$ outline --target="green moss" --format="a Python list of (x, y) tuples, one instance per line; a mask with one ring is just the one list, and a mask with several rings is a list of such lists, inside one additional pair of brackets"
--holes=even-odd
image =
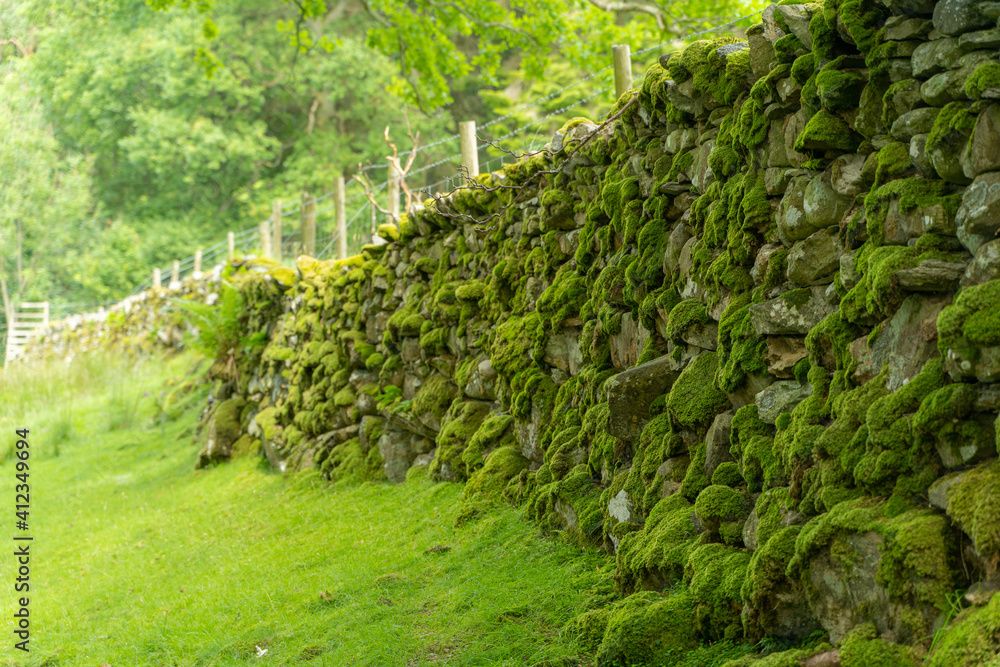
[(730, 487), (717, 484), (713, 484), (703, 489), (698, 495), (695, 504), (695, 512), (707, 530), (713, 533), (718, 533), (725, 523), (739, 523), (741, 528), (749, 509), (746, 497), (740, 492)]
[(586, 612), (570, 620), (562, 630), (562, 635), (575, 640), (584, 649), (591, 652), (597, 651), (603, 639), (611, 614), (611, 610), (607, 608), (598, 608)]
[(497, 499), (504, 497), (507, 489), (513, 480), (516, 480), (522, 471), (528, 468), (529, 461), (518, 451), (517, 447), (508, 445), (495, 449), (486, 459), (481, 468), (472, 474), (463, 491), (463, 500), (467, 502)]
[(509, 415), (490, 415), (479, 426), (473, 435), (469, 438), (468, 443), (462, 455), (462, 459), (467, 469), (470, 473), (482, 467), (486, 456), (494, 449), (498, 447), (516, 444), (512, 428), (513, 418)]
[(734, 462), (724, 462), (717, 467), (712, 476), (712, 485), (723, 485), (735, 488), (743, 485), (744, 481), (738, 464)]
[(969, 98), (976, 100), (982, 97), (983, 93), (989, 90), (1000, 90), (1000, 63), (993, 61), (988, 61), (978, 65), (972, 75), (965, 82), (965, 91)]
[(985, 560), (995, 562), (1000, 556), (1000, 462), (994, 461), (979, 466), (962, 474), (961, 478), (947, 490), (948, 513), (971, 539), (978, 554)]
[(465, 480), (472, 471), (467, 469), (463, 457), (467, 444), (490, 412), (490, 404), (484, 401), (456, 400), (451, 404), (436, 438), (437, 447), (435, 457), (429, 469), (432, 478), (437, 477), (447, 465), (457, 480)]
[(957, 377), (975, 377), (975, 367), (981, 356), (980, 347), (1000, 345), (1000, 280), (993, 280), (985, 283), (967, 288), (961, 292), (952, 304), (948, 306), (939, 314), (937, 323), (938, 335), (938, 347), (943, 357), (948, 360), (949, 373)]
[(711, 640), (734, 640), (742, 638), (743, 630), (740, 616), (741, 588), (749, 565), (750, 555), (744, 551), (718, 544), (704, 544), (693, 550), (685, 567), (685, 578), (689, 583), (690, 594), (696, 604), (694, 620), (701, 636)]
[(779, 63), (792, 63), (798, 57), (808, 52), (802, 42), (793, 33), (788, 33), (777, 40), (774, 44), (775, 55)]
[(838, 17), (846, 28), (848, 33), (861, 53), (866, 53), (876, 46), (878, 33), (882, 27), (888, 14), (888, 10), (882, 5), (871, 0), (847, 0), (839, 4)]
[(442, 375), (434, 372), (418, 390), (412, 401), (411, 410), (415, 415), (426, 414), (432, 415), (440, 423), (443, 419), (454, 398), (458, 393), (458, 389), (452, 382)]
[(695, 610), (695, 605), (688, 592), (683, 590), (669, 595), (651, 592), (639, 592), (612, 606), (605, 633), (596, 655), (597, 664), (606, 667), (623, 667), (640, 664), (649, 667), (673, 667), (680, 664), (685, 651), (696, 649), (699, 643), (695, 636), (690, 620)]
[(666, 330), (666, 336), (675, 343), (682, 345), (687, 344), (682, 340), (682, 335), (695, 327), (700, 328), (712, 321), (703, 303), (697, 299), (688, 299), (678, 303), (669, 313)]
[(783, 477), (781, 467), (773, 452), (774, 427), (760, 420), (757, 405), (752, 403), (737, 410), (732, 421), (730, 436), (730, 451), (736, 461), (740, 464), (743, 478), (747, 483), (750, 491), (759, 492), (762, 488), (771, 486)]
[(386, 360), (381, 353), (374, 352), (368, 356), (365, 361), (365, 365), (368, 370), (380, 370)]
[[(759, 639), (777, 620), (777, 609), (783, 593), (787, 594), (790, 587), (790, 580), (786, 573), (786, 567), (796, 551), (796, 544), (801, 528), (800, 526), (790, 526), (779, 530), (765, 541), (760, 541), (750, 560), (741, 589), (740, 594), (746, 613), (744, 620), (744, 632), (750, 639)], [(800, 663), (787, 663), (793, 666)]]
[(878, 638), (874, 625), (870, 624), (862, 624), (851, 630), (842, 641), (839, 655), (841, 663), (844, 667), (917, 667), (920, 663), (917, 653), (912, 647), (900, 645)]
[(814, 58), (811, 53), (797, 57), (792, 65), (791, 72), (791, 77), (798, 85), (804, 85), (809, 78), (813, 75), (815, 67)]
[(351, 387), (344, 387), (344, 388), (336, 392), (333, 398), (334, 404), (339, 407), (348, 407), (353, 405), (356, 399), (356, 395)]
[(816, 149), (825, 150), (831, 149), (846, 152), (854, 152), (861, 143), (861, 139), (842, 118), (826, 110), (820, 110), (810, 118), (802, 132), (795, 141), (795, 150), (802, 152)]
[(824, 109), (831, 111), (854, 109), (858, 107), (862, 90), (867, 81), (865, 77), (859, 72), (853, 71), (843, 71), (825, 67), (816, 74), (816, 86), (819, 99)]
[(714, 380), (718, 358), (714, 352), (704, 352), (689, 363), (673, 386), (666, 404), (667, 410), (678, 425), (684, 428), (698, 430), (706, 428), (718, 413), (730, 404), (725, 394), (715, 387)]
[(943, 631), (940, 641), (932, 652), (925, 664), (929, 667), (950, 667), (960, 665), (981, 665), (985, 667), (993, 667), (997, 664), (996, 659), (1000, 651), (1000, 595), (994, 594), (991, 599), (985, 606), (966, 609)]

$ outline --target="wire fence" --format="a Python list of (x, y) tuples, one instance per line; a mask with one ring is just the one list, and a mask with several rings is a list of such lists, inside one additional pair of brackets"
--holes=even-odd
[[(288, 203), (280, 208), (281, 226), (280, 251), (272, 247), (270, 255), (278, 255), (289, 265), (300, 255), (306, 252), (320, 260), (338, 256), (340, 235), (345, 234), (347, 257), (359, 253), (363, 245), (372, 241), (379, 224), (393, 219), (379, 209), (392, 209), (387, 192), (390, 182), (388, 178), (371, 187), (368, 194), (359, 182), (353, 179), (345, 184), (345, 223), (342, 231), (338, 233), (336, 189), (311, 198)], [(608, 65), (543, 96), (521, 105), (506, 114), (479, 125), (478, 131), (493, 127), (558, 98), (572, 89), (588, 82), (600, 82), (595, 91), (559, 108), (552, 110), (476, 146), (481, 171), (490, 173), (516, 158), (495, 148), (503, 142), (533, 130), (534, 134), (527, 142), (529, 149), (539, 148), (539, 134), (548, 128), (549, 121), (575, 108), (583, 106), (615, 89), (615, 83), (603, 84), (602, 79), (614, 70), (614, 65)], [(278, 238), (263, 239), (276, 219), (273, 215), (261, 224), (232, 234), (227, 238), (201, 249), (200, 256), (192, 255), (157, 269), (164, 287), (200, 271), (205, 272), (229, 258), (231, 253), (239, 256), (262, 255), (268, 244), (277, 245)], [(407, 171), (405, 178), (409, 179), (446, 165), (456, 166), (456, 174), (413, 189), (415, 194), (439, 194), (451, 191), (462, 184), (464, 176), (457, 167), (464, 158), (461, 151)], [(761, 10), (747, 15), (640, 50), (631, 55), (635, 57), (659, 50), (670, 44), (695, 38), (733, 26), (761, 14)], [(52, 319), (58, 319), (74, 314), (110, 307), (115, 301), (86, 303), (52, 303)], [(441, 146), (459, 142), (461, 135), (455, 134), (398, 154), (401, 160), (415, 151), (422, 153)], [(310, 216), (315, 226), (315, 248), (307, 248), (303, 238), (303, 228)], [(129, 292), (131, 296), (153, 287), (154, 278), (152, 274)], [(389, 162), (362, 167), (363, 174), (383, 169), (388, 176)], [(632, 79), (633, 88), (641, 84), (642, 74)], [(377, 208), (370, 199), (382, 202)]]

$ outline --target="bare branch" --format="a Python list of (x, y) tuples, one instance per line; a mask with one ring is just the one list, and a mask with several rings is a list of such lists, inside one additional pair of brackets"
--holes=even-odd
[(374, 196), (374, 189), (371, 183), (363, 169), (363, 165), (358, 163), (358, 172), (351, 177), (361, 184), (366, 198), (375, 209), (385, 215), (389, 215), (390, 211), (379, 205)]
[(662, 8), (653, 3), (633, 2), (618, 0), (586, 0), (591, 4), (599, 9), (610, 13), (625, 12), (636, 12), (648, 14), (654, 18), (658, 29), (662, 31), (666, 30), (666, 22), (667, 14)]

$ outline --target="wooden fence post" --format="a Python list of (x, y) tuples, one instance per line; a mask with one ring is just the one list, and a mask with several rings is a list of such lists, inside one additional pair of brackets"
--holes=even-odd
[(303, 192), (300, 210), (301, 220), (301, 238), (302, 254), (315, 258), (316, 250), (316, 203), (315, 198), (309, 196), (308, 192)]
[(400, 176), (394, 165), (390, 162), (388, 166), (387, 182), (388, 204), (388, 209), (387, 222), (391, 224), (398, 225), (400, 209)]
[(462, 164), (468, 172), (468, 178), (474, 178), (480, 174), (479, 167), (479, 159), (477, 147), (476, 128), (476, 122), (472, 120), (459, 123), (459, 129), (462, 160)]
[(171, 281), (170, 288), (172, 289), (180, 286), (180, 261), (176, 259), (173, 262), (171, 274)]
[(269, 221), (262, 221), (259, 225), (260, 248), (262, 257), (267, 259), (271, 259), (271, 234)]
[(273, 204), (272, 215), (272, 251), (274, 261), (281, 263), (283, 260), (283, 236), (282, 223), (281, 200), (277, 199)]
[(152, 275), (152, 287), (158, 289), (162, 287), (161, 272), (159, 268), (154, 268)]
[(615, 82), (616, 99), (632, 88), (631, 58), (629, 45), (614, 45), (612, 48)]
[(201, 248), (197, 248), (194, 257), (193, 276), (195, 279), (202, 277), (202, 258), (203, 254)]
[(336, 258), (340, 259), (346, 259), (347, 255), (346, 209), (346, 186), (344, 176), (340, 175), (336, 178), (334, 186), (335, 194), (335, 230), (334, 232), (337, 244)]
[(235, 259), (235, 234), (232, 232), (227, 232), (227, 258), (230, 263)]

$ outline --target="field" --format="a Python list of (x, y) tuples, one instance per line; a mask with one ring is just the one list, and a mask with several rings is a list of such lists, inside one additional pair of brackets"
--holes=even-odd
[[(206, 390), (196, 390), (177, 407), (161, 409), (164, 393), (197, 371), (197, 359), (184, 355), (165, 363), (89, 358), (74, 363), (1, 375), (0, 506), (6, 505), (4, 536), (31, 534), (30, 653), (14, 650), (13, 548), (0, 561), (0, 615), (3, 619), (0, 664), (12, 666), (73, 665), (99, 667), (265, 665), (529, 665), (578, 655), (579, 651), (558, 635), (563, 623), (600, 598), (612, 563), (605, 557), (539, 534), (512, 508), (499, 508), (466, 525), (454, 526), (461, 506), (461, 486), (415, 479), (403, 484), (330, 485), (314, 474), (285, 478), (265, 468), (258, 458), (242, 458), (206, 471), (193, 470), (200, 441), (195, 436)], [(29, 428), (31, 505), (27, 533), (14, 529), (14, 430)]]

